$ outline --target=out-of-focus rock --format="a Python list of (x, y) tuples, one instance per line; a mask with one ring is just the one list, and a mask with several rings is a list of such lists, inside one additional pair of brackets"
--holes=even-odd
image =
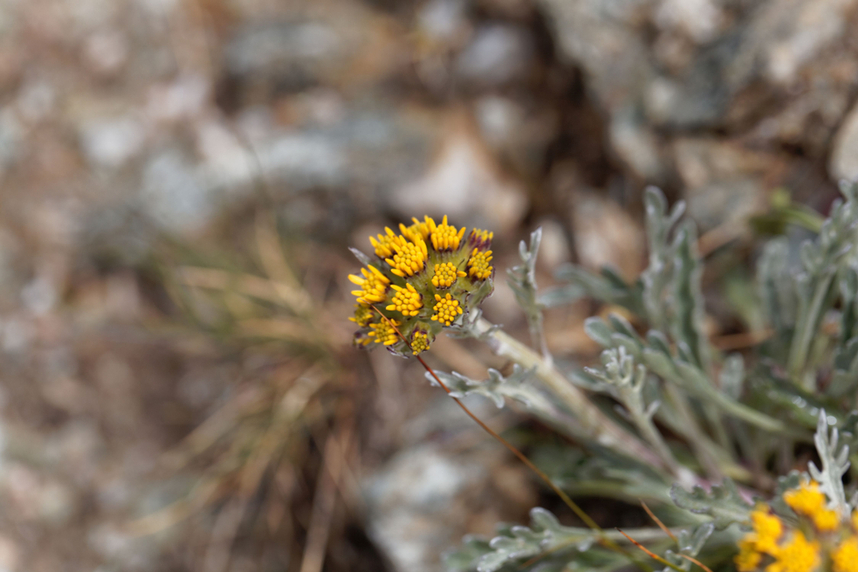
[(141, 151), (145, 138), (145, 129), (139, 120), (132, 115), (88, 121), (81, 128), (81, 140), (84, 151), (91, 162), (99, 167), (114, 169), (121, 167), (129, 160)]
[(609, 110), (625, 106), (637, 98), (646, 82), (654, 73), (643, 38), (637, 28), (646, 23), (650, 4), (647, 0), (585, 0), (578, 2), (569, 2), (565, 0), (542, 0), (541, 4), (546, 11), (562, 55), (571, 62), (582, 67), (588, 76), (589, 86), (599, 98), (601, 104)]
[(403, 57), (407, 52), (402, 35), (393, 21), (359, 3), (339, 3), (336, 10), (324, 10), (298, 16), (252, 20), (240, 26), (233, 32), (224, 49), (225, 81), (234, 83), (241, 92), (239, 104), (254, 103), (262, 93), (295, 93), (319, 85), (333, 85), (342, 88), (358, 88), (387, 77), (408, 62)]
[(124, 569), (141, 571), (151, 569), (155, 563), (157, 556), (157, 546), (151, 538), (136, 536), (128, 533), (119, 524), (111, 523), (105, 523), (90, 530), (87, 538), (89, 546), (108, 562), (115, 566), (120, 564)]
[(655, 10), (654, 18), (657, 25), (664, 30), (677, 30), (686, 35), (699, 45), (714, 39), (721, 30), (725, 22), (725, 16), (722, 5), (723, 0), (662, 0)]
[[(811, 62), (829, 46), (850, 29), (848, 14), (856, 5), (856, 0), (770, 0), (755, 17), (747, 35), (749, 46), (755, 47), (764, 58), (764, 72), (770, 81), (785, 85), (795, 82), (801, 67)], [(746, 58), (752, 54), (742, 54)]]
[(417, 30), (428, 39), (434, 42), (445, 43), (454, 42), (467, 33), (469, 25), (466, 15), (466, 2), (462, 0), (431, 0), (421, 6), (416, 17)]
[(153, 85), (147, 92), (146, 112), (150, 119), (166, 122), (173, 122), (192, 119), (205, 109), (211, 87), (207, 79), (197, 74), (185, 74), (168, 83), (161, 83)]
[(4, 174), (8, 167), (12, 165), (15, 160), (19, 155), (23, 147), (24, 129), (15, 113), (10, 109), (0, 109), (0, 177)]
[[(562, 54), (586, 73), (589, 88), (608, 116), (611, 148), (634, 176), (649, 181), (670, 180), (674, 167), (684, 179), (683, 164), (658, 157), (657, 148), (692, 131), (716, 134), (719, 129), (746, 133), (757, 143), (797, 146), (811, 157), (823, 157), (858, 85), (858, 48), (847, 33), (858, 24), (857, 0), (769, 0), (745, 6), (719, 0), (601, 1), (541, 0)], [(739, 176), (756, 189), (783, 183), (783, 179), (762, 179), (758, 173)], [(713, 183), (725, 188), (735, 177), (731, 175)]]
[(542, 221), (537, 225), (542, 228), (542, 240), (540, 246), (537, 262), (538, 266), (547, 273), (551, 274), (557, 269), (559, 265), (570, 261), (570, 249), (567, 236), (561, 224), (555, 220), (547, 219)]
[(76, 509), (76, 499), (71, 489), (60, 481), (36, 472), (23, 464), (9, 462), (0, 476), (0, 492), (10, 513), (23, 521), (36, 522), (44, 520), (54, 525), (61, 525), (70, 518)]
[(689, 212), (704, 231), (724, 223), (745, 223), (750, 216), (766, 207), (764, 180), (778, 180), (783, 169), (783, 161), (773, 154), (753, 151), (736, 142), (720, 141), (713, 138), (682, 138), (673, 143), (674, 161), (684, 185)]
[(13, 572), (19, 569), (20, 554), (20, 550), (15, 542), (6, 536), (0, 536), (0, 572)]
[(98, 74), (108, 76), (119, 72), (127, 60), (129, 49), (127, 38), (120, 30), (108, 28), (92, 34), (84, 43), (83, 53), (89, 66)]
[(538, 179), (545, 165), (544, 159), (547, 148), (557, 135), (558, 129), (558, 118), (555, 110), (525, 104), (512, 98), (492, 94), (484, 96), (474, 102), (473, 115), (481, 137), (486, 146), (498, 157), (498, 161), (524, 180)]
[[(370, 481), (367, 490), (369, 509), (369, 531), (374, 541), (390, 559), (397, 571), (427, 572), (440, 570), (441, 553), (460, 543), (463, 532), (491, 534), (494, 522), (520, 518), (517, 512), (524, 512), (534, 500), (528, 490), (526, 476), (520, 469), (504, 466), (501, 455), (486, 451), (466, 455), (449, 453), (433, 446), (420, 446), (401, 453)], [(506, 503), (497, 503), (502, 498), (508, 499)]]
[(832, 178), (837, 179), (858, 180), (858, 105), (851, 110), (836, 134), (829, 162), (829, 172)]
[(590, 191), (576, 191), (573, 195), (572, 225), (575, 236), (575, 246), (580, 264), (597, 272), (604, 266), (610, 266), (630, 281), (636, 279), (645, 264), (645, 254), (646, 242), (642, 227), (624, 210), (614, 202)]
[(525, 190), (515, 182), (502, 174), (494, 159), (466, 121), (458, 121), (449, 128), (444, 130), (444, 138), (434, 161), (422, 177), (413, 182), (400, 185), (390, 196), (390, 202), (401, 216), (409, 217), (416, 213), (425, 213), (440, 216), (447, 214), (461, 222), (467, 221), (470, 226), (479, 226), (491, 229), (498, 234), (507, 231), (524, 216), (528, 202)]
[(176, 233), (199, 230), (215, 213), (215, 206), (208, 191), (196, 175), (194, 166), (179, 150), (166, 150), (150, 160), (144, 169), (141, 206), (163, 229)]
[(645, 181), (660, 181), (664, 175), (664, 168), (659, 152), (660, 142), (652, 131), (642, 120), (641, 115), (631, 108), (613, 115), (610, 121), (609, 130), (609, 140), (614, 150), (619, 157), (636, 176)]
[(459, 76), (466, 81), (480, 87), (499, 86), (513, 81), (525, 79), (533, 65), (534, 48), (531, 37), (523, 29), (509, 25), (496, 24), (486, 26), (477, 30), (468, 46), (457, 57), (454, 68)]
[(514, 142), (515, 138), (520, 135), (526, 121), (525, 112), (520, 106), (510, 99), (493, 95), (484, 97), (477, 101), (475, 105), (475, 116), (483, 138), (486, 143), (493, 148), (498, 149), (511, 146)]

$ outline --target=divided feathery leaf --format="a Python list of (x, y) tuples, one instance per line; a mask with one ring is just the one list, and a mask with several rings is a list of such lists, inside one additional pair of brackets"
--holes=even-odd
[(820, 490), (828, 496), (830, 506), (844, 514), (848, 514), (849, 509), (843, 484), (842, 478), (850, 466), (849, 458), (849, 447), (845, 443), (838, 448), (839, 433), (836, 427), (832, 427), (831, 432), (828, 431), (829, 424), (827, 415), (824, 410), (820, 410), (819, 415), (817, 429), (814, 440), (822, 465), (821, 470), (811, 461), (808, 466), (811, 477), (820, 484)]
[(647, 187), (644, 196), (646, 216), (646, 226), (649, 251), (649, 265), (641, 275), (643, 288), (642, 297), (646, 315), (651, 325), (660, 330), (667, 330), (667, 312), (665, 312), (665, 290), (673, 278), (672, 264), (675, 254), (670, 242), (670, 232), (685, 212), (685, 202), (679, 201), (668, 214), (667, 201), (663, 193), (657, 187)]
[(731, 524), (748, 520), (752, 506), (742, 497), (733, 481), (729, 478), (724, 480), (722, 485), (713, 485), (708, 493), (701, 486), (695, 486), (690, 493), (675, 483), (670, 490), (670, 496), (676, 505), (697, 514), (711, 515), (715, 529), (722, 530)]
[(745, 376), (744, 359), (740, 353), (729, 354), (725, 360), (721, 371), (719, 375), (719, 379), (721, 391), (734, 400), (738, 400), (742, 394), (743, 385)]
[[(691, 561), (679, 555), (683, 555), (695, 558), (698, 556), (706, 541), (713, 533), (715, 529), (715, 525), (710, 522), (697, 526), (690, 530), (686, 529), (681, 530), (677, 536), (677, 546), (678, 550), (666, 550), (664, 558), (683, 570), (689, 571), (692, 565)], [(671, 568), (665, 567), (662, 572), (668, 572)]]
[(362, 266), (368, 266), (374, 263), (372, 259), (364, 253), (358, 249), (353, 247), (349, 247), (349, 249), (352, 253), (358, 260)]
[(519, 253), (523, 263), (508, 270), (510, 277), (508, 283), (512, 289), (519, 304), (526, 315), (533, 345), (541, 351), (545, 359), (550, 360), (550, 356), (544, 336), (543, 325), (542, 307), (537, 298), (538, 287), (536, 280), (535, 267), (542, 236), (541, 226), (531, 233), (529, 246), (522, 240), (519, 245)]
[(474, 339), (488, 343), (492, 338), (492, 334), (497, 331), (502, 329), (502, 326), (498, 324), (493, 324), (481, 331), (477, 326), (482, 317), (482, 309), (476, 308), (460, 317), (460, 323), (454, 323), (446, 328), (446, 334), (451, 337), (455, 338)]
[(485, 555), (492, 551), (488, 539), (482, 536), (468, 535), (463, 538), (462, 545), (456, 549), (451, 550), (445, 553), (442, 558), (444, 562), (445, 568), (448, 572), (468, 572), (475, 569), (480, 559)]
[[(538, 390), (529, 384), (528, 379), (533, 375), (533, 370), (527, 370), (515, 363), (512, 375), (505, 377), (499, 372), (492, 368), (488, 368), (489, 379), (480, 381), (474, 380), (455, 372), (451, 374), (440, 371), (436, 373), (450, 391), (451, 397), (462, 398), (468, 395), (478, 394), (487, 397), (493, 401), (498, 408), (503, 408), (505, 397), (509, 397), (520, 402), (529, 407), (544, 400)], [(427, 372), (425, 376), (432, 384), (436, 383), (431, 374)]]
[(546, 292), (539, 297), (539, 303), (544, 307), (552, 307), (576, 301), (585, 295), (607, 303), (623, 307), (637, 315), (644, 316), (644, 310), (641, 296), (642, 290), (642, 285), (639, 281), (629, 285), (615, 271), (608, 267), (603, 267), (598, 275), (577, 265), (567, 264), (559, 268), (555, 273), (556, 279), (570, 282), (570, 284)]
[[(583, 552), (591, 547), (597, 534), (589, 529), (562, 526), (555, 516), (547, 510), (538, 507), (531, 510), (531, 527), (513, 526), (487, 543), (483, 540), (470, 539), (462, 549), (447, 556), (445, 562), (450, 570), (470, 570), (474, 568), (479, 572), (495, 572), (508, 563), (567, 548)], [(470, 557), (471, 561), (467, 567), (460, 565)]]
[(788, 371), (795, 381), (806, 384), (815, 382), (805, 373), (810, 357), (811, 345), (817, 334), (824, 315), (832, 306), (838, 295), (834, 277), (849, 263), (849, 254), (858, 237), (858, 202), (855, 195), (858, 186), (844, 183), (840, 189), (846, 201), (835, 201), (829, 217), (824, 222), (817, 238), (802, 244), (800, 255), (802, 270), (795, 279), (799, 292), (798, 318), (791, 342), (788, 361)]
[(686, 222), (679, 229), (673, 244), (674, 256), (673, 260), (674, 274), (671, 284), (670, 298), (673, 314), (671, 321), (671, 334), (678, 344), (687, 346), (688, 361), (705, 371), (709, 369), (710, 351), (707, 339), (703, 332), (704, 307), (700, 281), (701, 282), (702, 269), (696, 251), (696, 232), (692, 223)]

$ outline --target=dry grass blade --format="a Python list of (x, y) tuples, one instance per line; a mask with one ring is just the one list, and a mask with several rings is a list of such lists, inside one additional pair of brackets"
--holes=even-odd
[(650, 517), (675, 543), (677, 540), (677, 538), (663, 522), (655, 516), (655, 515), (642, 499), (641, 504), (644, 509)]
[(701, 568), (706, 572), (712, 572), (712, 570), (698, 560), (690, 556), (682, 554), (679, 554), (679, 556), (685, 559), (690, 561), (695, 564)]
[(242, 336), (261, 337), (279, 339), (289, 341), (308, 341), (308, 333), (306, 325), (298, 320), (281, 317), (273, 319), (247, 319), (241, 320), (238, 324), (237, 333)]
[[(348, 450), (351, 439), (351, 431), (341, 430), (329, 435), (324, 446), (323, 457), (323, 465), (320, 470), (315, 492), (306, 541), (300, 572), (321, 572), (335, 506), (337, 488), (342, 489), (340, 483), (346, 464), (344, 453)], [(341, 439), (336, 436), (342, 434)]]
[(151, 514), (128, 523), (125, 527), (125, 531), (133, 536), (146, 536), (163, 531), (188, 518), (206, 506), (215, 495), (221, 483), (218, 479), (211, 479), (198, 485), (190, 496), (175, 502)]
[(287, 392), (281, 400), (274, 412), (274, 417), (266, 430), (257, 441), (252, 453), (243, 466), (239, 479), (239, 494), (244, 497), (249, 497), (257, 490), (266, 470), (277, 456), (277, 452), (281, 449), (286, 442), (292, 425), (298, 420), (313, 396), (324, 384), (321, 378), (313, 373), (316, 368), (312, 368), (304, 374), (298, 376), (298, 380)]
[(273, 218), (260, 213), (256, 223), (256, 241), (261, 263), (265, 271), (271, 279), (278, 295), (287, 306), (296, 314), (305, 315), (312, 309), (313, 304), (312, 299), (296, 278), (286, 262), (287, 258), (282, 248)]
[(656, 554), (649, 550), (620, 529), (619, 528), (615, 529), (624, 536), (633, 544), (642, 551), (652, 558), (661, 563), (679, 572), (684, 572), (681, 568), (671, 563), (662, 557)]
[(250, 499), (235, 497), (228, 500), (225, 507), (220, 510), (215, 521), (205, 553), (202, 568), (202, 572), (224, 572), (229, 570), (232, 547), (242, 521), (247, 511)]
[(282, 297), (278, 294), (276, 286), (270, 280), (249, 274), (237, 274), (222, 270), (207, 268), (186, 266), (178, 269), (176, 276), (182, 285), (193, 288), (198, 288), (237, 293), (269, 302), (282, 305)]

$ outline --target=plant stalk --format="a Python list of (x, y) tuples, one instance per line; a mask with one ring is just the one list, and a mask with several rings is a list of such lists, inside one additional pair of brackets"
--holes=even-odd
[(489, 345), (496, 354), (510, 359), (527, 369), (534, 369), (535, 376), (556, 395), (561, 399), (566, 407), (578, 420), (584, 437), (602, 446), (654, 467), (669, 471), (677, 477), (659, 456), (647, 444), (615, 422), (590, 401), (589, 397), (534, 351), (498, 329), (492, 329), (492, 324), (481, 318), (474, 326), (473, 333), (477, 336), (486, 336)]

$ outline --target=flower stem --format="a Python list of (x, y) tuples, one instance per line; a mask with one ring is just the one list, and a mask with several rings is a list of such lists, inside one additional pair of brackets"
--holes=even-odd
[(492, 350), (497, 354), (510, 359), (527, 369), (533, 369), (537, 378), (563, 401), (564, 405), (579, 421), (583, 433), (583, 437), (650, 466), (670, 471), (661, 457), (644, 442), (618, 424), (599, 409), (582, 390), (575, 386), (556, 369), (530, 348), (492, 326), (488, 321), (481, 319), (473, 326), (473, 333), (477, 336), (485, 335)]

